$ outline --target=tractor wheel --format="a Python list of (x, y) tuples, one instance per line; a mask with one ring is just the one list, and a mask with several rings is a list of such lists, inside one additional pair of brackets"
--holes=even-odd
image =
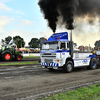
[(67, 73), (68, 73), (72, 72), (73, 68), (73, 65), (72, 61), (67, 61), (67, 62), (63, 67), (64, 72)]
[(22, 56), (21, 55), (17, 55), (16, 58), (17, 62), (18, 61), (22, 60)]
[(2, 59), (5, 61), (10, 61), (11, 59), (11, 53), (7, 52), (9, 53), (5, 53), (2, 55)]

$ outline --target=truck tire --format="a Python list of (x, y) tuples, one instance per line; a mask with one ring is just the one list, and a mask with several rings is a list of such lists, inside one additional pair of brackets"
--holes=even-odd
[(65, 73), (69, 73), (72, 72), (73, 68), (73, 64), (72, 61), (67, 61), (65, 65), (64, 64), (63, 69)]
[(92, 58), (90, 62), (90, 64), (89, 68), (93, 70), (97, 68), (97, 62), (96, 58)]
[(2, 59), (5, 61), (10, 61), (11, 59), (11, 53), (7, 52), (9, 53), (5, 53), (2, 55)]
[(22, 56), (20, 55), (16, 55), (16, 56), (15, 60), (19, 61), (22, 60)]

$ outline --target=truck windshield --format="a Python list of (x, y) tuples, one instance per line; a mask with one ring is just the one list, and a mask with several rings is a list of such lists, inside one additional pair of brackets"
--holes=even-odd
[(57, 50), (58, 44), (58, 42), (49, 42), (51, 43), (46, 43), (42, 44), (42, 50), (45, 49), (53, 50)]

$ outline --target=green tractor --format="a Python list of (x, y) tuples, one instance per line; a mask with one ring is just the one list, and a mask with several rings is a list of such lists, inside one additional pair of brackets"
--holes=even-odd
[(14, 60), (18, 60), (18, 61), (22, 60), (23, 56), (22, 52), (17, 51), (15, 48), (15, 46), (2, 45), (0, 49), (0, 60), (7, 61)]

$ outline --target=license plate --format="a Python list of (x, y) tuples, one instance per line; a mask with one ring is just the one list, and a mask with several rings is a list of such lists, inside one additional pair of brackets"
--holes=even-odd
[(40, 67), (45, 68), (45, 66), (42, 66)]
[(53, 67), (53, 69), (58, 69), (58, 67)]

